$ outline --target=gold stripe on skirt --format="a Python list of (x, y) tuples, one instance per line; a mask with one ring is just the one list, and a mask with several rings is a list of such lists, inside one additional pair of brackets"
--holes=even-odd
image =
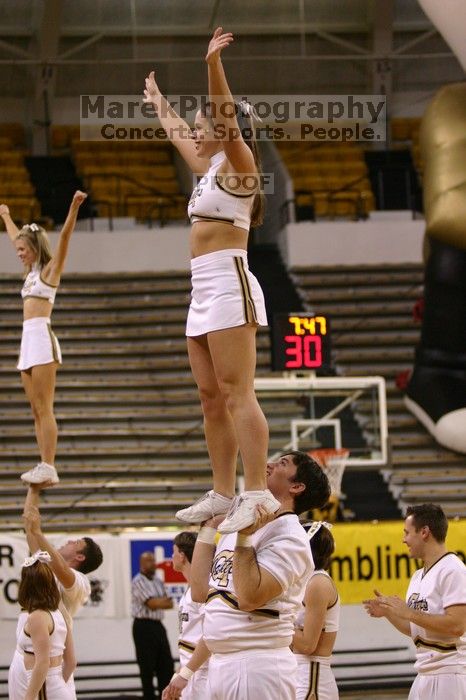
[(235, 264), (241, 289), (244, 313), (246, 323), (257, 323), (257, 314), (246, 272), (244, 268), (244, 260), (240, 257), (234, 257)]

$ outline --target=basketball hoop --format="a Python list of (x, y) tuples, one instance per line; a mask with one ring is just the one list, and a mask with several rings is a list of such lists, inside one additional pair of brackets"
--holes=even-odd
[(341, 484), (343, 475), (350, 452), (344, 448), (328, 448), (324, 449), (311, 450), (308, 454), (319, 463), (329, 479), (331, 490), (331, 495), (340, 499), (342, 495), (341, 488)]

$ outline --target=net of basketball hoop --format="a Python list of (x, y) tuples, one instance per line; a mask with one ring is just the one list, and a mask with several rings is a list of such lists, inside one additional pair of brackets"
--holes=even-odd
[(343, 475), (347, 462), (350, 453), (348, 449), (344, 448), (327, 448), (323, 449), (318, 449), (309, 451), (309, 455), (315, 459), (319, 463), (329, 479), (331, 490), (331, 495), (336, 496), (339, 500), (342, 496), (341, 485)]

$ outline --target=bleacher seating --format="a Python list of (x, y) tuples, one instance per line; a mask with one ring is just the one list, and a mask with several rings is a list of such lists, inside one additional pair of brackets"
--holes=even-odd
[(8, 204), (12, 217), (21, 224), (27, 223), (39, 218), (41, 213), (39, 204), (24, 161), (25, 153), (24, 146), (25, 142), (24, 131), (20, 124), (0, 124), (0, 202)]
[(70, 141), (71, 152), (77, 171), (91, 195), (100, 216), (132, 216), (139, 219), (185, 220), (187, 199), (181, 192), (173, 157), (174, 150), (171, 144), (166, 142), (142, 142), (136, 141), (120, 142), (84, 141), (74, 139)]
[(326, 143), (278, 142), (278, 150), (292, 179), (295, 193), (295, 203), (298, 210), (302, 207), (311, 207), (315, 217), (349, 217), (354, 218), (365, 216), (376, 207), (362, 147), (355, 144)]
[[(211, 472), (205, 444), (199, 399), (188, 363), (184, 326), (189, 300), (190, 282), (187, 274), (166, 274), (148, 275), (67, 275), (61, 286), (54, 311), (53, 326), (62, 346), (64, 362), (58, 373), (55, 407), (59, 430), (57, 465), (61, 479), (60, 484), (44, 496), (44, 522), (48, 528), (74, 530), (91, 527), (117, 529), (130, 526), (173, 525), (175, 511), (191, 502), (211, 485)], [(16, 529), (18, 525), (25, 492), (18, 474), (36, 463), (38, 457), (30, 409), (25, 398), (16, 364), (21, 331), (20, 279), (3, 275), (0, 279), (0, 398), (2, 451), (0, 455), (0, 530)], [(278, 450), (290, 439), (289, 418), (303, 415), (304, 409), (293, 396), (277, 399), (272, 396), (262, 401), (271, 429), (271, 451)], [(258, 334), (258, 374), (268, 371), (270, 360), (269, 338), (266, 329)]]
[(6, 138), (10, 143), (13, 147), (17, 148), (22, 149), (26, 148), (26, 136), (24, 128), (22, 124), (18, 123), (0, 123), (0, 139)]
[(393, 117), (390, 122), (391, 126), (391, 137), (393, 142), (408, 142), (416, 140), (418, 137), (420, 127), (421, 119), (420, 117)]
[(79, 125), (65, 125), (57, 124), (51, 126), (51, 146), (53, 155), (57, 155), (70, 154), (71, 146), (73, 140), (79, 139), (80, 135), (80, 129)]

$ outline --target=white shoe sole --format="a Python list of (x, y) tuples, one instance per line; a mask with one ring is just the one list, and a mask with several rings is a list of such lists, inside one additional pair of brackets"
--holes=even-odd
[(50, 483), (52, 485), (59, 483), (59, 478), (58, 476), (53, 478), (44, 478), (40, 480), (31, 479), (31, 478), (26, 475), (28, 474), (24, 474), (20, 477), (23, 482), (24, 483), (28, 485), (37, 485), (46, 483)]
[[(227, 519), (220, 523), (217, 529), (219, 533), (224, 534), (231, 534), (239, 531), (248, 527), (254, 523), (256, 517), (255, 508), (251, 514), (251, 517), (246, 520), (243, 520), (239, 525), (233, 525), (231, 521), (234, 523), (236, 514), (233, 515), (231, 519)], [(278, 501), (277, 504), (270, 504), (270, 508), (271, 509), (267, 508), (267, 512), (274, 513), (280, 508), (280, 504)]]
[(176, 512), (175, 517), (177, 520), (191, 524), (199, 524), (217, 515), (226, 515), (231, 506), (231, 502), (225, 505), (225, 510), (221, 509), (216, 511), (217, 512), (211, 510), (202, 512), (204, 513), (193, 515), (187, 515), (183, 512), (190, 509), (182, 509)]

